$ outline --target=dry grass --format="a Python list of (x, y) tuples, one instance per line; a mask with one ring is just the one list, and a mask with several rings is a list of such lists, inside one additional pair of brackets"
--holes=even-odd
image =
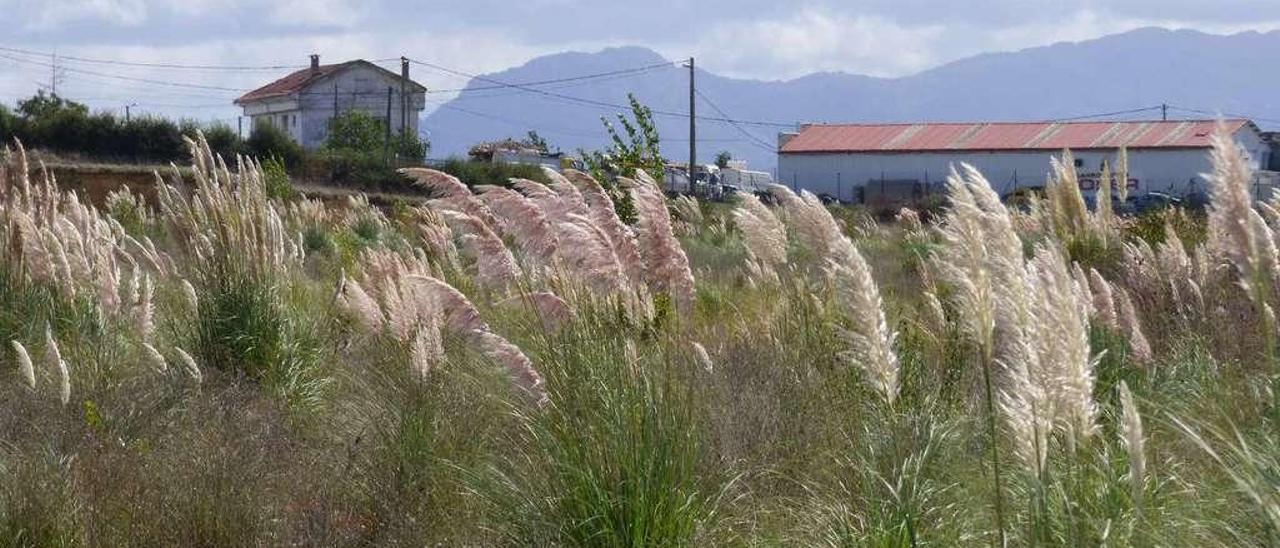
[(0, 272), (0, 340), (11, 341), (0, 368), (0, 527), (0, 546), (159, 545), (549, 545), (604, 546), (785, 545), (859, 546), (1048, 545), (1232, 546), (1276, 544), (1276, 308), (1280, 306), (1279, 204), (1253, 205), (1243, 191), (1250, 175), (1231, 141), (1218, 139), (1214, 155), (1213, 208), (1207, 220), (1181, 214), (1137, 220), (1085, 209), (1069, 156), (1058, 162), (1046, 201), (1021, 212), (1005, 208), (980, 172), (963, 167), (949, 179), (947, 213), (932, 223), (907, 210), (889, 225), (778, 187), (776, 208), (750, 197), (730, 206), (668, 199), (646, 178), (619, 181), (635, 201), (637, 223), (623, 223), (600, 183), (581, 172), (548, 173), (549, 185), (518, 179), (510, 189), (471, 189), (439, 171), (407, 170), (432, 196), (421, 204), (382, 209), (361, 196), (325, 202), (269, 196), (260, 165), (245, 158), (228, 164), (195, 141), (188, 171), (164, 174), (156, 197), (119, 192), (98, 210), (33, 167), (19, 148), (0, 159), (0, 232), (6, 242)]

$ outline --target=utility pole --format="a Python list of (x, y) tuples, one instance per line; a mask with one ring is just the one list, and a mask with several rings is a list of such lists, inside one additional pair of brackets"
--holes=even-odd
[(1168, 109), (1168, 105), (1164, 103), (1163, 102), (1161, 106), (1162, 116), (1162, 121), (1166, 121), (1168, 120), (1167, 115)]
[(136, 104), (128, 104), (123, 108), (125, 108), (126, 118), (126, 124), (130, 123), (131, 119), (131, 107), (136, 106)]
[(391, 122), (393, 88), (388, 86), (387, 90), (386, 111), (386, 132), (384, 144), (384, 157), (385, 163), (390, 163)]
[(244, 136), (243, 131), (243, 116), (237, 116), (237, 136), (243, 139)]
[(52, 96), (57, 96), (57, 89), (59, 81), (64, 77), (64, 72), (59, 66), (56, 52), (50, 54), (50, 80), (48, 88)]
[(696, 101), (695, 96), (696, 92), (695, 81), (695, 58), (690, 56), (687, 66), (689, 70), (689, 155), (688, 166), (689, 188), (690, 194), (697, 196), (695, 181), (696, 155)]
[(402, 56), (401, 59), (400, 104), (400, 132), (402, 136), (408, 136), (408, 131), (407, 122), (408, 98), (406, 94), (406, 89), (409, 76), (409, 61), (407, 57)]

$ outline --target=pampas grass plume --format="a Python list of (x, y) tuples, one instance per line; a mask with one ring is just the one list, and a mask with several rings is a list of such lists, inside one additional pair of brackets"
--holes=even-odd
[(1142, 420), (1132, 394), (1125, 381), (1121, 380), (1119, 385), (1122, 410), (1121, 430), (1122, 434), (1122, 441), (1129, 458), (1130, 478), (1133, 501), (1136, 507), (1141, 511), (1145, 481), (1146, 463), (1144, 445), (1144, 437)]
[(27, 350), (20, 342), (14, 340), (10, 343), (17, 357), (20, 374), (28, 388), (35, 390), (34, 366)]
[(162, 373), (167, 371), (168, 367), (167, 361), (161, 353), (153, 346), (147, 343), (142, 343), (142, 346), (149, 362), (155, 370)]
[(186, 372), (199, 384), (203, 382), (203, 376), (199, 367), (193, 357), (181, 348), (174, 348), (174, 351), (178, 354), (179, 360)]

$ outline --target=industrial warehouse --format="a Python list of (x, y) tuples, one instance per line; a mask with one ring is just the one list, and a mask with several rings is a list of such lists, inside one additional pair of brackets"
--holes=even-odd
[(1120, 148), (1128, 150), (1128, 186), (1131, 192), (1161, 192), (1180, 197), (1205, 190), (1203, 174), (1210, 171), (1210, 138), (1220, 124), (1248, 154), (1253, 168), (1258, 170), (1259, 188), (1274, 178), (1271, 148), (1254, 122), (1244, 119), (1222, 120), (994, 123), (824, 124), (803, 125), (798, 132), (780, 134), (778, 154), (778, 182), (796, 189), (804, 189), (829, 199), (855, 203), (875, 201), (872, 197), (889, 195), (891, 200), (938, 191), (952, 167), (966, 162), (983, 172), (996, 190), (1005, 196), (1020, 188), (1044, 186), (1052, 157), (1071, 149), (1083, 192), (1093, 192), (1105, 164), (1115, 165)]

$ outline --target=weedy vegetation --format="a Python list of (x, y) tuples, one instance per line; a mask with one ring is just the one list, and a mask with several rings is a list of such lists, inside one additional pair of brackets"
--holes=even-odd
[(1135, 219), (1085, 208), (1069, 152), (1063, 152), (1044, 197), (1008, 208), (979, 171), (963, 166), (950, 176), (943, 213), (926, 218), (907, 209), (886, 223), (778, 185), (765, 202), (748, 194), (727, 205), (668, 198), (644, 170), (605, 183), (577, 170), (472, 187), (445, 173), (416, 167), (402, 172), (431, 197), (425, 205), (378, 209), (359, 196), (326, 204), (297, 196), (279, 165), (216, 156), (202, 136), (189, 142), (191, 177), (159, 172), (151, 201), (122, 188), (96, 208), (60, 186), (15, 143), (0, 162), (0, 478), (0, 546), (1259, 546), (1280, 544), (1280, 402), (1276, 307), (1280, 305), (1280, 201), (1253, 203), (1243, 153), (1225, 136), (1214, 140), (1211, 206), (1206, 216), (1176, 210)]

